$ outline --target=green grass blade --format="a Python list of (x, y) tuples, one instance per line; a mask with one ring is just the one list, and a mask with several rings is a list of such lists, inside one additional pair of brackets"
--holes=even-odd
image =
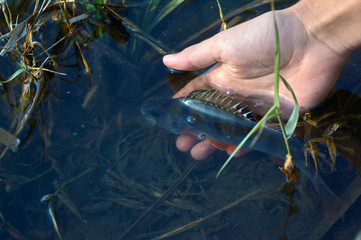
[(280, 107), (279, 98), (279, 90), (280, 64), (280, 47), (279, 40), (278, 27), (276, 19), (274, 3), (274, 1), (271, 1), (271, 7), (273, 14), (273, 18), (275, 33), (275, 39), (276, 45), (275, 49), (274, 70), (274, 106)]
[(220, 0), (216, 0), (218, 5), (220, 17), (222, 23), (221, 26), (221, 31), (223, 31), (227, 29), (227, 25), (224, 19), (223, 13), (220, 2), (218, 1)]
[(25, 71), (26, 71), (25, 69), (21, 68), (19, 69), (14, 73), (12, 74), (8, 80), (1, 82), (0, 82), (1, 84), (6, 83), (11, 81), (19, 75)]
[(243, 146), (250, 137), (261, 127), (271, 114), (272, 115), (273, 115), (276, 108), (274, 105), (265, 115), (252, 129), (247, 135), (241, 142), (233, 152), (228, 158), (221, 168), (218, 172), (216, 176), (217, 178), (223, 170), (228, 164), (230, 161), (235, 155)]
[(285, 128), (286, 134), (288, 138), (292, 136), (297, 125), (299, 117), (299, 107), (297, 99), (291, 87), (285, 79), (281, 76), (280, 77), (282, 80), (287, 89), (291, 92), (294, 102), (294, 107), (291, 115), (289, 119)]

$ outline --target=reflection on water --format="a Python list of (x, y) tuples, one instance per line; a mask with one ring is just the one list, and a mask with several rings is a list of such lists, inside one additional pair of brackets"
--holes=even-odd
[[(302, 176), (295, 184), (285, 183), (283, 174), (278, 170), (278, 160), (262, 153), (252, 152), (238, 160), (233, 160), (218, 180), (214, 177), (227, 156), (217, 152), (208, 161), (195, 164), (188, 154), (178, 152), (174, 145), (176, 136), (148, 124), (141, 116), (139, 108), (142, 101), (153, 96), (173, 96), (166, 82), (168, 71), (162, 64), (160, 52), (144, 39), (149, 35), (158, 40), (161, 47), (175, 51), (214, 34), (220, 28), (213, 23), (219, 21), (217, 1), (186, 1), (174, 8), (166, 1), (153, 8), (147, 1), (130, 1), (126, 8), (113, 6), (112, 9), (147, 33), (143, 35), (122, 24), (119, 17), (110, 12), (107, 17), (97, 14), (75, 23), (76, 39), (91, 70), (90, 77), (85, 71), (84, 63), (79, 50), (71, 37), (64, 22), (51, 19), (34, 33), (34, 39), (47, 48), (59, 41), (50, 51), (58, 65), (48, 65), (65, 76), (52, 72), (44, 73), (44, 84), (39, 99), (17, 137), (23, 140), (17, 152), (6, 151), (0, 161), (0, 239), (57, 239), (57, 234), (49, 214), (49, 202), (39, 200), (48, 194), (61, 239), (120, 239), (121, 235), (128, 239), (162, 239), (166, 237), (173, 239), (285, 239), (313, 239), (322, 237), (329, 239), (352, 239), (359, 230), (359, 196), (361, 192), (360, 167), (358, 161), (359, 137), (358, 100), (361, 53), (356, 53), (345, 68), (337, 87), (353, 93), (337, 92), (327, 103), (311, 114), (314, 119), (327, 112), (335, 111), (339, 113), (323, 121), (342, 125), (334, 137), (338, 152), (334, 172), (327, 147), (320, 145), (319, 174), (340, 200), (330, 209), (324, 207), (322, 199), (308, 178)], [(1, 85), (1, 127), (13, 134), (25, 110), (19, 111), (22, 94), (22, 82), (19, 76), (13, 83)], [(15, 59), (6, 55), (1, 58), (1, 74), (6, 80), (19, 68)], [(19, 22), (29, 16), (21, 14), (26, 8), (34, 9), (32, 1), (15, 1), (9, 5), (14, 15), (20, 14)], [(234, 17), (233, 12), (252, 1), (221, 1), (224, 14)], [(237, 17), (242, 21), (268, 10), (268, 5), (247, 9)], [(34, 51), (39, 62), (47, 57), (37, 47)], [(295, 1), (281, 1), (277, 5), (285, 7)], [(8, 31), (5, 25), (0, 25), (4, 35)], [(85, 9), (78, 9), (77, 15), (85, 13)], [(324, 133), (317, 128), (313, 134)], [(29, 89), (36, 91), (35, 85)]]

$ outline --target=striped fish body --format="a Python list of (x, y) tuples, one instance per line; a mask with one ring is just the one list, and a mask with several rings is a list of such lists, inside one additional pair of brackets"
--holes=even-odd
[[(170, 99), (158, 99), (150, 100), (142, 105), (141, 110), (144, 117), (150, 122), (158, 126), (176, 134), (189, 133), (203, 139), (225, 143), (231, 145), (238, 145), (241, 141), (257, 123), (253, 114), (248, 105), (244, 101), (226, 94), (214, 89), (203, 89), (194, 91), (184, 98)], [(251, 148), (283, 159), (287, 153), (283, 138), (282, 133), (265, 125), (260, 135), (256, 136), (258, 140)], [(302, 144), (298, 140), (291, 143), (298, 146), (302, 149)], [(250, 144), (255, 136), (254, 136), (246, 143), (245, 147), (250, 147)]]
[[(141, 111), (144, 117), (151, 123), (176, 134), (187, 133), (206, 139), (232, 145), (238, 145), (242, 140), (257, 123), (253, 113), (250, 109), (255, 106), (248, 106), (244, 101), (220, 92), (214, 89), (205, 89), (201, 90), (197, 90), (182, 98), (172, 99), (165, 98), (149, 100), (141, 106)], [(326, 208), (329, 209), (339, 200), (337, 198), (324, 182), (319, 175), (317, 181), (314, 180), (315, 170), (312, 166), (305, 167), (305, 157), (303, 151), (303, 143), (296, 138), (290, 137), (289, 143), (295, 164), (311, 181), (321, 196)], [(244, 146), (284, 159), (287, 153), (283, 136), (281, 132), (268, 126), (264, 126), (260, 134), (256, 134), (248, 140)], [(255, 143), (251, 145), (255, 136), (257, 138)]]

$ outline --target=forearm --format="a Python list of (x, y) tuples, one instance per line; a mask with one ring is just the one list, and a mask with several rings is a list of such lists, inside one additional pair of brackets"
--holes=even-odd
[(324, 43), (339, 55), (345, 55), (361, 48), (361, 0), (303, 0), (289, 9), (291, 11), (303, 22), (311, 38), (313, 37)]

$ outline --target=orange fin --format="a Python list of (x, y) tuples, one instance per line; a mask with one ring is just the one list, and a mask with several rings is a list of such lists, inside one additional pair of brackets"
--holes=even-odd
[(209, 139), (208, 141), (215, 147), (218, 149), (229, 152), (233, 152), (237, 147), (237, 145), (232, 145), (228, 143), (218, 141)]

